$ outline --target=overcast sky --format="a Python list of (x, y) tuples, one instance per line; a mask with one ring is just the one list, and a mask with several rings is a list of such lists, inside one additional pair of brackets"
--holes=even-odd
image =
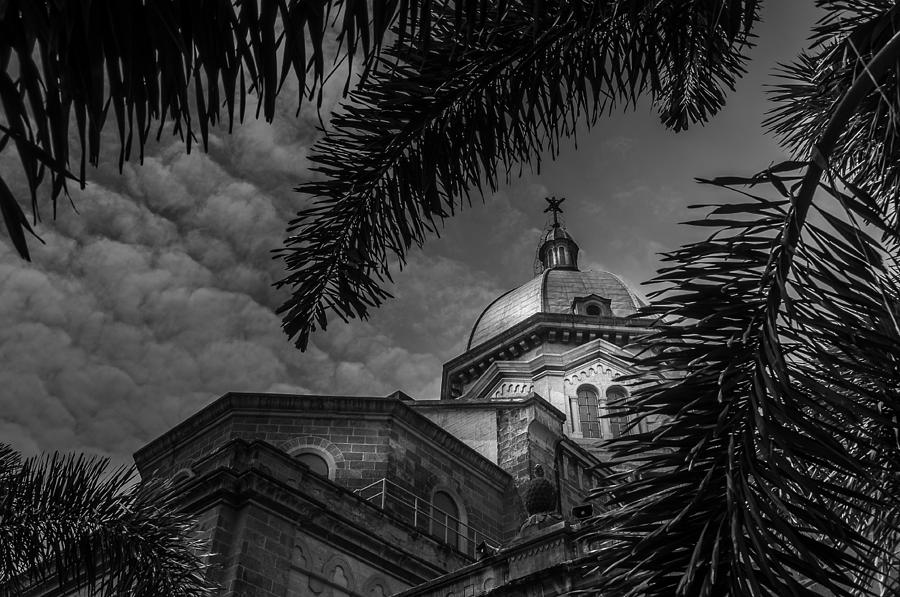
[[(333, 323), (326, 333), (316, 333), (306, 354), (295, 350), (282, 333), (274, 310), (285, 297), (270, 286), (282, 275), (281, 262), (271, 260), (269, 250), (280, 246), (287, 220), (304, 199), (291, 189), (308, 177), (306, 155), (317, 134), (315, 115), (305, 110), (298, 119), (288, 89), (274, 125), (250, 121), (230, 135), (219, 130), (208, 153), (186, 155), (182, 143), (165, 135), (142, 165), (127, 165), (121, 177), (114, 168), (116, 147), (111, 145), (103, 167), (90, 173), (88, 190), (73, 195), (79, 214), (63, 205), (56, 222), (46, 219), (38, 228), (47, 245), (33, 244), (33, 263), (21, 262), (0, 233), (0, 439), (28, 453), (44, 450), (79, 450), (108, 455), (118, 463), (129, 462), (134, 451), (227, 391), (253, 391), (385, 395), (399, 388), (419, 399), (437, 399), (442, 364), (462, 351), (477, 314), (497, 295), (530, 279), (546, 195), (566, 196), (566, 225), (581, 247), (582, 269), (607, 269), (637, 285), (651, 277), (658, 265), (657, 253), (697, 237), (695, 232), (677, 223), (692, 217), (685, 206), (721, 198), (721, 193), (699, 187), (692, 178), (752, 173), (786, 157), (759, 126), (767, 107), (763, 89), (777, 63), (791, 60), (803, 46), (816, 15), (809, 2), (773, 2), (764, 11), (751, 67), (724, 111), (710, 125), (676, 135), (663, 130), (648, 106), (606, 120), (567, 145), (555, 163), (546, 162), (540, 174), (529, 173), (446, 224), (441, 236), (410, 256), (409, 266), (395, 278), (395, 298), (366, 322)], [(25, 190), (11, 155), (0, 155), (0, 170), (22, 197)]]

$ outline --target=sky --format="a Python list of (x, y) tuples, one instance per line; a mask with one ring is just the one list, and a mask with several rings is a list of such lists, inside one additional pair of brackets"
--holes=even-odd
[[(544, 196), (565, 196), (565, 224), (581, 247), (581, 267), (616, 272), (638, 289), (659, 267), (658, 253), (700, 238), (700, 232), (678, 223), (700, 216), (686, 206), (732, 198), (697, 184), (693, 177), (751, 174), (788, 157), (760, 126), (768, 107), (765, 92), (777, 63), (791, 61), (803, 47), (817, 16), (809, 1), (766, 5), (749, 69), (724, 109), (710, 124), (677, 134), (665, 131), (646, 102), (631, 112), (614, 115), (565, 143), (555, 163), (545, 159), (541, 172), (527, 173), (445, 223), (440, 235), (412, 254), (390, 290), (396, 296), (366, 321), (332, 322), (325, 333), (315, 332), (307, 353), (300, 353), (280, 330), (280, 319), (274, 312), (287, 295), (271, 285), (285, 273), (269, 251), (280, 246), (288, 219), (306, 200), (291, 189), (309, 178), (307, 155), (318, 135), (316, 114), (306, 107), (296, 118), (295, 87), (284, 90), (273, 125), (250, 119), (232, 133), (214, 131), (208, 155), (194, 149), (189, 156), (180, 140), (166, 135), (149, 149), (144, 164), (127, 164), (121, 176), (115, 168), (117, 147), (112, 141), (100, 167), (90, 172), (87, 189), (72, 194), (77, 213), (63, 203), (56, 221), (46, 217), (37, 228), (47, 245), (32, 242), (32, 263), (18, 259), (6, 237), (0, 233), (0, 440), (29, 455), (43, 451), (79, 451), (108, 456), (117, 464), (130, 463), (133, 452), (228, 391), (385, 395), (399, 389), (419, 400), (438, 398), (442, 364), (461, 353), (478, 314), (499, 294), (530, 280), (539, 235), (546, 222)], [(22, 197), (25, 187), (12, 155), (0, 153), (0, 173)], [(325, 97), (325, 112), (339, 102), (334, 88)]]

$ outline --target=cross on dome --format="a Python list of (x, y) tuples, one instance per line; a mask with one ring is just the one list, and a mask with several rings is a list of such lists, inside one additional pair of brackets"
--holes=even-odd
[(566, 199), (553, 196), (544, 198), (548, 204), (543, 213), (553, 213), (553, 223), (545, 231), (541, 239), (535, 264), (535, 274), (539, 274), (548, 269), (563, 269), (578, 270), (577, 264), (578, 246), (559, 220), (559, 214), (563, 213), (561, 205)]
[(544, 209), (544, 213), (551, 212), (553, 215), (553, 228), (559, 228), (558, 215), (563, 212), (561, 205), (565, 200), (565, 197), (557, 199), (554, 195), (550, 197), (546, 197), (545, 200), (549, 204), (548, 207)]

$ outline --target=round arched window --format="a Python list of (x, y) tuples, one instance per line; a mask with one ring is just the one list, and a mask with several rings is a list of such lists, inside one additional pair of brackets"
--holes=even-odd
[(295, 458), (310, 468), (311, 471), (322, 476), (327, 478), (329, 475), (329, 466), (327, 460), (323, 457), (315, 452), (303, 452), (296, 455)]
[(582, 436), (586, 438), (598, 438), (602, 437), (600, 425), (599, 400), (599, 396), (597, 390), (593, 386), (587, 385), (583, 385), (578, 388), (577, 393), (577, 400), (579, 412), (579, 417), (581, 424)]
[(595, 304), (589, 304), (586, 308), (586, 314), (593, 316), (599, 316), (601, 313), (600, 307)]
[(607, 405), (610, 415), (609, 422), (611, 434), (614, 439), (625, 435), (628, 421), (626, 416), (617, 412), (622, 409), (614, 404), (627, 396), (625, 389), (619, 386), (613, 386), (608, 388), (606, 393)]
[(438, 491), (434, 493), (433, 502), (433, 534), (449, 545), (457, 546), (459, 543), (459, 521), (460, 515), (458, 507), (454, 499), (447, 493), (443, 491)]

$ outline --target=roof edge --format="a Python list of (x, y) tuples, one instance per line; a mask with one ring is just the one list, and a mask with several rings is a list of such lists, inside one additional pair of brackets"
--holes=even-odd
[(520, 287), (518, 286), (508, 290), (497, 297), (486, 306), (476, 320), (472, 327), (466, 347), (468, 351), (471, 347), (475, 332), (478, 327), (478, 325), (484, 316), (491, 307), (503, 298)]

